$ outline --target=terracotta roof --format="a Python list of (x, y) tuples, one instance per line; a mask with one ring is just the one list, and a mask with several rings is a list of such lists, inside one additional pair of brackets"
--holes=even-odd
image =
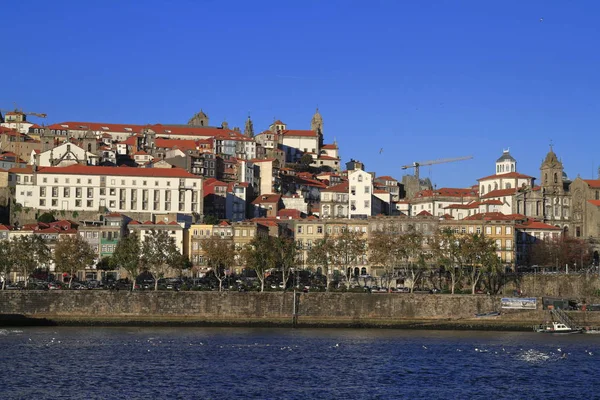
[(281, 194), (265, 194), (263, 195), (259, 195), (252, 203), (252, 204), (271, 203), (277, 203), (279, 202), (281, 198)]
[(388, 194), (389, 192), (385, 190), (381, 189), (376, 189), (372, 192), (378, 194)]
[(449, 214), (445, 214), (441, 217), (440, 217), (441, 219), (450, 220), (455, 218), (453, 217)]
[(432, 216), (432, 214), (425, 210), (424, 210), (420, 212), (416, 215), (419, 216)]
[(334, 157), (326, 155), (319, 155), (318, 158), (320, 160), (332, 160), (339, 161), (339, 157)]
[(134, 156), (143, 155), (149, 155), (146, 151), (142, 150), (140, 150), (136, 152), (135, 151)]
[(463, 219), (466, 220), (523, 220), (527, 218), (523, 215), (517, 214), (504, 214), (500, 212), (490, 212), (486, 213), (480, 213), (469, 216)]
[[(161, 148), (170, 149), (175, 148), (187, 150), (195, 150), (197, 146), (197, 142), (193, 140), (183, 139), (172, 139), (156, 138), (155, 142), (156, 148)], [(208, 141), (212, 144), (212, 140)]]
[(135, 220), (133, 220), (129, 222), (128, 225), (140, 225), (140, 222)]
[(527, 175), (516, 172), (510, 172), (508, 173), (491, 175), (483, 178), (478, 179), (478, 181), (493, 179), (500, 178), (518, 178), (529, 179), (533, 177)]
[(600, 200), (588, 200), (588, 204), (589, 203), (595, 206), (600, 206)]
[[(31, 165), (27, 165), (29, 166), (21, 167), (17, 167), (9, 169), (9, 172), (12, 173), (33, 174), (33, 166)], [(41, 168), (40, 171), (42, 170)]]
[(531, 220), (527, 220), (527, 221), (521, 224), (517, 224), (515, 227), (519, 229), (526, 229), (547, 230), (562, 230), (561, 228), (539, 221)]
[(592, 188), (600, 188), (600, 180), (584, 180), (585, 183)]
[(394, 181), (398, 182), (397, 181), (396, 179), (390, 176), (381, 176), (374, 179), (378, 180), (393, 181)]
[(445, 209), (471, 209), (478, 208), (481, 203), (476, 201), (475, 202), (471, 202), (467, 204), (451, 204), (446, 207), (443, 208)]
[(500, 189), (494, 190), (485, 194), (485, 195), (481, 196), (482, 199), (489, 198), (501, 197), (510, 196), (514, 195), (517, 191), (517, 189), (515, 188), (512, 188), (508, 189)]
[(280, 217), (288, 219), (301, 219), (302, 217), (302, 213), (300, 210), (292, 209), (281, 209), (283, 210), (279, 210), (277, 215)]
[(322, 147), (322, 149), (338, 149), (338, 148), (337, 144), (324, 144)]
[(152, 178), (153, 177), (191, 178), (200, 179), (198, 176), (192, 174), (181, 168), (150, 168), (119, 167), (97, 166), (72, 165), (64, 167), (50, 167), (40, 168), (38, 174), (61, 174), (84, 175), (128, 176), (135, 176)]
[(1, 224), (0, 225), (0, 231), (8, 231), (12, 229), (8, 226)]
[(277, 160), (274, 158), (267, 158), (263, 159), (256, 159), (248, 160), (254, 163), (265, 162), (272, 162)]
[(323, 192), (331, 192), (344, 193), (348, 193), (349, 189), (349, 183), (346, 181), (330, 187), (320, 190)]
[(498, 200), (487, 200), (482, 202), (481, 201), (480, 205), (503, 205), (504, 203), (502, 201)]
[(476, 197), (477, 193), (470, 188), (442, 188), (435, 190), (424, 190), (417, 193), (416, 197), (431, 197), (435, 196), (454, 197)]
[(224, 221), (222, 221), (217, 225), (220, 226), (230, 226), (230, 224), (226, 221), (222, 220)]

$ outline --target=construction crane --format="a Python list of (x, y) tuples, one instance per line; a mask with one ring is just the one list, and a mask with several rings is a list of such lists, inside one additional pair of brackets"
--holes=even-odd
[(424, 166), (428, 166), (438, 164), (453, 162), (468, 160), (473, 158), (473, 156), (463, 156), (465, 157), (449, 158), (441, 159), (425, 161), (421, 162), (414, 162), (410, 165), (407, 165), (400, 167), (404, 170), (411, 168), (414, 168), (414, 175), (418, 182), (419, 179), (419, 167)]

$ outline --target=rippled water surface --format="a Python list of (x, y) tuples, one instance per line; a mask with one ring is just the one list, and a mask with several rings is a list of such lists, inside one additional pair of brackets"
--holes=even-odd
[(600, 335), (556, 336), (528, 333), (409, 331), (399, 330), (313, 330), (214, 328), (13, 328), (0, 330), (0, 399), (146, 399), (150, 398), (213, 399), (251, 398), (256, 399), (389, 399), (393, 398), (464, 399), (584, 399), (600, 398), (598, 378), (600, 374)]

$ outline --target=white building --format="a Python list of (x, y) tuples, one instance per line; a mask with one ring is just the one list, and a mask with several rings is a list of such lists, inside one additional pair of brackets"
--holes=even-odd
[(479, 193), (482, 199), (485, 194), (487, 198), (494, 198), (498, 196), (487, 197), (487, 195), (496, 190), (509, 189), (518, 189), (524, 186), (533, 187), (534, 178), (517, 172), (517, 162), (510, 154), (508, 150), (504, 150), (502, 155), (496, 162), (496, 173), (493, 175), (478, 179), (479, 185)]
[(349, 218), (366, 218), (372, 215), (372, 207), (373, 181), (372, 175), (359, 169), (348, 172), (349, 190), (348, 188), (350, 206), (349, 211)]
[(98, 211), (105, 208), (112, 212), (168, 213), (203, 214), (202, 178), (179, 168), (165, 169), (157, 168), (108, 167), (73, 165), (66, 167), (51, 167), (19, 171), (14, 173), (16, 180), (16, 202), (23, 206), (43, 210), (86, 211)]
[(142, 222), (134, 221), (130, 221), (128, 224), (129, 233), (136, 233), (142, 243), (143, 243), (147, 235), (148, 235), (153, 231), (163, 231), (167, 233), (169, 237), (173, 239), (178, 250), (182, 255), (184, 250), (184, 230), (182, 225), (174, 221), (168, 222), (160, 221), (155, 223), (151, 221)]
[(51, 149), (38, 154), (34, 151), (31, 152), (30, 164), (34, 164), (40, 167), (46, 167), (53, 166), (62, 167), (75, 164), (90, 165), (98, 165), (98, 156), (91, 152), (86, 151), (75, 144), (68, 142), (64, 143)]

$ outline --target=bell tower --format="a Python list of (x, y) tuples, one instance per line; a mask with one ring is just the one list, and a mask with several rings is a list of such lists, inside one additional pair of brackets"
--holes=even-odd
[(562, 194), (564, 189), (563, 182), (563, 164), (558, 159), (553, 150), (553, 146), (550, 144), (550, 149), (540, 167), (541, 175), (540, 179), (542, 188), (546, 194)]

